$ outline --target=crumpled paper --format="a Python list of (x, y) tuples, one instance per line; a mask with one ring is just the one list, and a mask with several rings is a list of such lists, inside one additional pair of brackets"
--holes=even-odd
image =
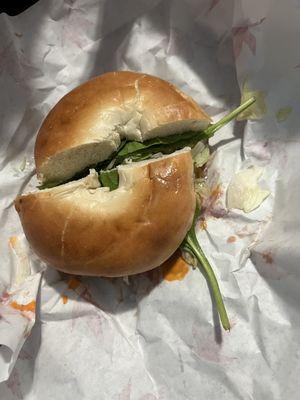
[[(244, 0), (111, 1), (69, 0), (52, 2), (42, 0), (17, 17), (0, 16), (1, 93), (0, 98), (1, 141), (0, 146), (1, 263), (0, 276), (0, 380), (0, 397), (4, 399), (117, 399), (121, 400), (212, 399), (298, 399), (300, 366), (300, 319), (298, 309), (300, 303), (299, 226), (300, 149), (298, 133), (300, 64), (298, 40), (300, 28), (300, 6), (296, 1)], [(176, 84), (193, 97), (216, 120), (253, 93), (258, 99), (251, 113), (243, 116), (250, 122), (234, 122), (219, 132), (210, 142), (214, 151), (209, 162), (208, 179), (211, 192), (207, 198), (203, 218), (198, 228), (198, 238), (217, 275), (232, 326), (230, 333), (221, 330), (205, 279), (198, 270), (194, 270), (179, 262), (167, 271), (162, 268), (124, 280), (69, 277), (47, 267), (29, 250), (13, 205), (14, 196), (37, 186), (34, 174), (33, 149), (36, 133), (48, 110), (68, 91), (91, 76), (116, 69), (129, 69), (157, 75)], [(235, 172), (253, 165), (264, 169), (261, 185), (272, 193), (260, 207), (248, 214), (226, 208), (226, 190)]]

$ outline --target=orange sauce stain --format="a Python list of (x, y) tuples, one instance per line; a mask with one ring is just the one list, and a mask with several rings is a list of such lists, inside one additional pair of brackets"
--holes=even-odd
[(267, 264), (271, 264), (273, 263), (273, 259), (272, 254), (271, 252), (264, 252), (266, 253), (262, 253), (262, 256), (264, 260)]
[(222, 217), (226, 215), (227, 211), (221, 207), (221, 206), (218, 202), (223, 192), (221, 184), (220, 183), (211, 188), (211, 189), (208, 196), (204, 197), (203, 200), (203, 206), (204, 214), (210, 216), (216, 217), (217, 218)]
[(36, 301), (34, 300), (29, 303), (25, 304), (20, 304), (14, 301), (11, 302), (10, 305), (13, 308), (17, 310), (24, 311), (29, 311), (34, 313), (36, 308)]
[(227, 240), (227, 243), (233, 243), (237, 240), (236, 236), (229, 236)]
[(211, 202), (213, 203), (220, 197), (222, 192), (221, 187), (221, 185), (219, 184), (217, 185), (213, 188), (212, 189), (210, 194)]
[(183, 280), (189, 270), (189, 266), (188, 265), (183, 259), (180, 254), (180, 251), (176, 251), (168, 260), (164, 262), (161, 266), (163, 277), (164, 279), (168, 281)]
[(199, 228), (202, 230), (206, 230), (207, 228), (207, 222), (204, 220), (200, 220), (199, 224)]
[(66, 304), (68, 301), (68, 296), (64, 295), (62, 295), (62, 300), (63, 304)]
[(9, 243), (12, 248), (15, 248), (16, 245), (18, 240), (17, 236), (13, 236), (9, 238)]
[(74, 290), (79, 287), (81, 283), (80, 280), (79, 280), (76, 278), (71, 278), (70, 280), (69, 278), (68, 284), (68, 288)]

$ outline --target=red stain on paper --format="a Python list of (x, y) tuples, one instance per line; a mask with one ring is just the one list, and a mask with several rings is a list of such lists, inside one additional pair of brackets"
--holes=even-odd
[(284, 278), (288, 276), (289, 272), (281, 267), (280, 265), (276, 264), (275, 259), (275, 250), (274, 249), (261, 252), (253, 253), (251, 258), (254, 263), (256, 268), (258, 272), (263, 278), (273, 280), (279, 280)]
[(192, 328), (193, 344), (192, 348), (198, 357), (207, 361), (218, 363), (220, 362), (220, 350), (221, 346), (215, 341), (213, 331), (205, 332), (194, 324)]
[(82, 49), (89, 44), (89, 40), (86, 36), (81, 33), (85, 32), (89, 32), (88, 31), (90, 27), (90, 22), (79, 9), (75, 8), (74, 9), (71, 5), (70, 10), (71, 12), (68, 14), (62, 26), (62, 32), (60, 36), (61, 38), (61, 47), (69, 47), (73, 44), (79, 48)]
[(197, 326), (195, 322), (192, 328), (193, 343), (192, 348), (195, 354), (200, 358), (205, 360), (209, 362), (226, 364), (235, 360), (237, 358), (233, 357), (224, 356), (221, 352), (222, 347), (220, 343), (216, 342), (213, 330), (204, 328)]
[(131, 396), (131, 378), (125, 387), (124, 387), (120, 393), (117, 398), (119, 400), (130, 400)]
[[(72, 307), (71, 316), (71, 330), (73, 330), (76, 322), (80, 316), (84, 316), (86, 312), (86, 307), (85, 302), (89, 303), (94, 305), (97, 309), (101, 307), (94, 301), (87, 285), (82, 282), (78, 278), (72, 277), (67, 281), (68, 289), (73, 291), (77, 297), (76, 299), (77, 301), (73, 303)], [(103, 326), (106, 321), (102, 314), (96, 309), (85, 321), (91, 331), (95, 337), (103, 337)], [(62, 298), (63, 305), (68, 303), (70, 296), (63, 293)], [(80, 300), (86, 300), (83, 302)]]
[[(105, 331), (106, 330), (110, 328), (106, 325), (106, 320), (103, 316), (101, 312), (96, 311), (93, 315), (90, 315), (86, 322), (89, 328), (96, 338), (99, 337), (103, 338)], [(112, 339), (112, 334), (110, 333), (108, 338)]]
[(264, 17), (257, 22), (253, 23), (247, 23), (243, 25), (235, 27), (232, 28), (234, 53), (236, 59), (237, 58), (238, 58), (241, 52), (242, 48), (244, 44), (247, 45), (252, 54), (255, 55), (256, 53), (256, 39), (253, 33), (251, 33), (250, 29), (263, 23), (265, 19)]
[(0, 302), (5, 303), (9, 300), (10, 296), (8, 292), (6, 291), (4, 291), (1, 296), (0, 298)]

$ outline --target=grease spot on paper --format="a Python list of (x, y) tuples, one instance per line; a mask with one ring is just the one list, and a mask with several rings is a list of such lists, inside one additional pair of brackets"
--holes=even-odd
[(236, 236), (229, 236), (227, 240), (227, 243), (232, 243), (236, 242), (237, 239)]

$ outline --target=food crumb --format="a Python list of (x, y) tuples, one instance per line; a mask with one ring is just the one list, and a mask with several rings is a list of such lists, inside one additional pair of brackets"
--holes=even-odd
[(237, 240), (236, 236), (229, 236), (227, 240), (227, 243), (233, 243)]
[(199, 227), (201, 230), (206, 230), (207, 228), (207, 222), (204, 220), (200, 220)]

